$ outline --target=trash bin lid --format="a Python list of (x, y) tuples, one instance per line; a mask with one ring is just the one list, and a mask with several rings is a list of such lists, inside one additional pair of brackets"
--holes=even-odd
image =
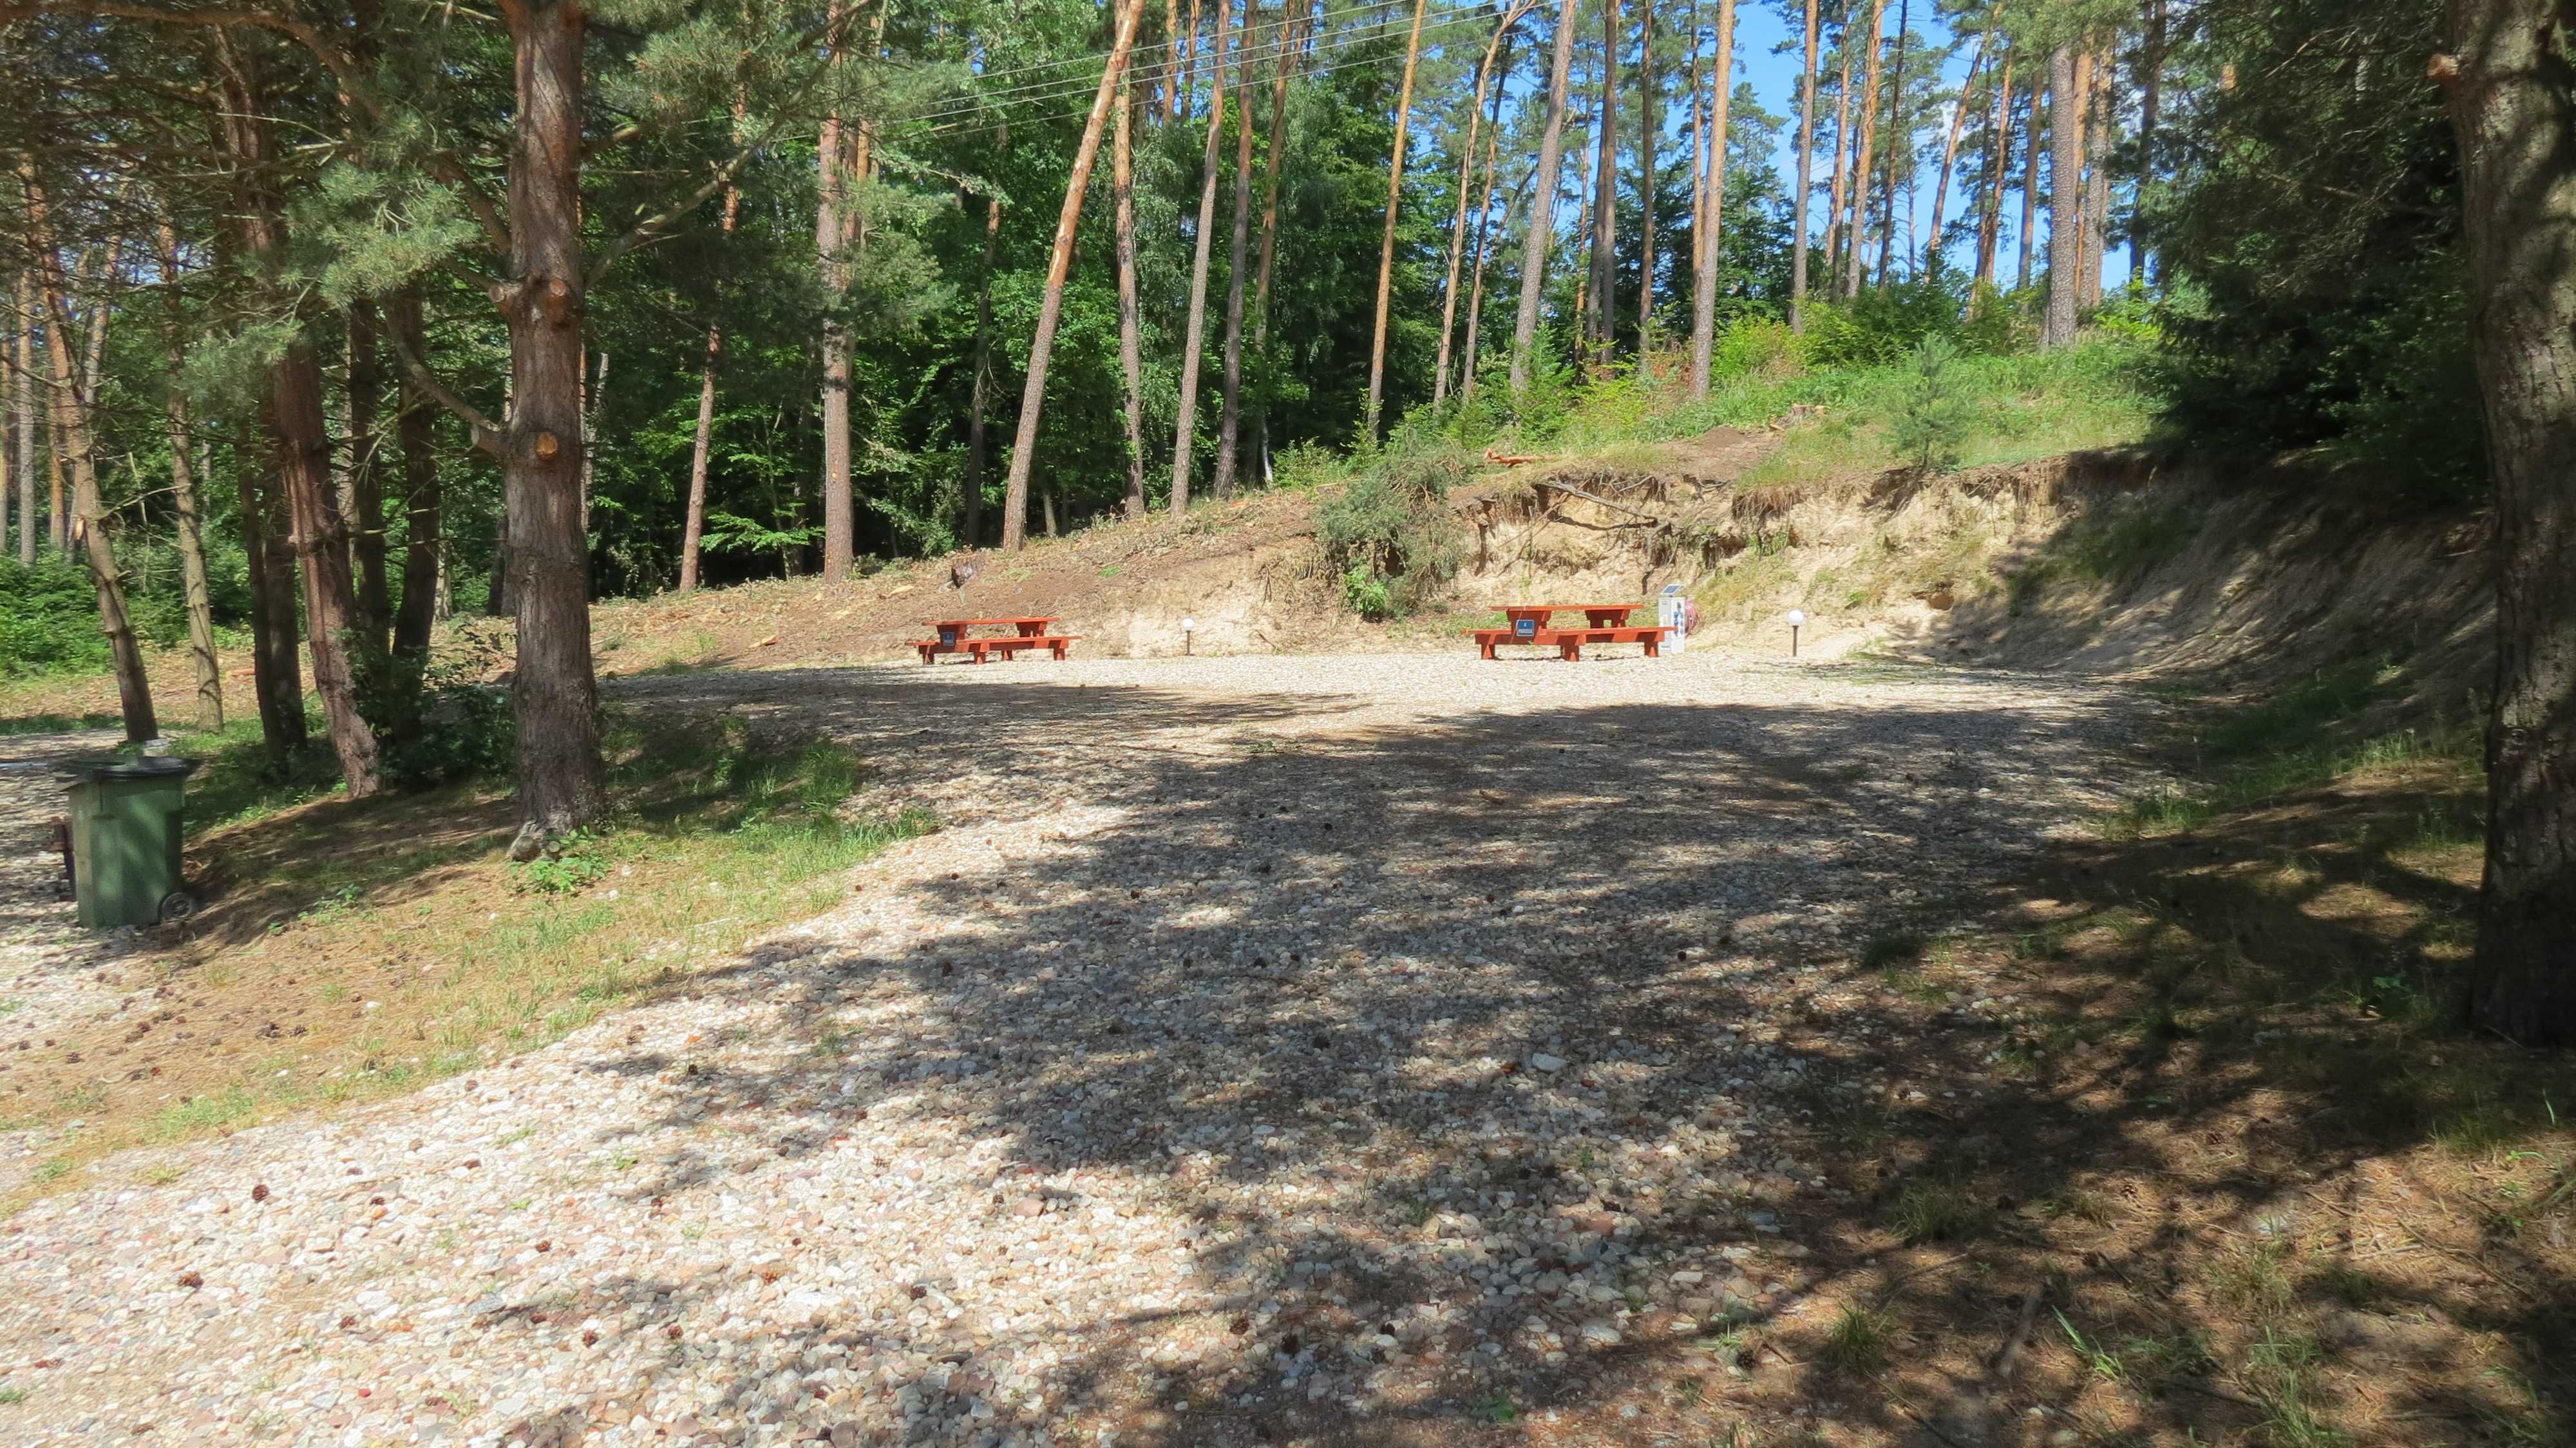
[(62, 771), (76, 780), (90, 782), (131, 781), (187, 777), (196, 770), (202, 762), (196, 759), (176, 756), (147, 756), (143, 757), (96, 757), (64, 761)]

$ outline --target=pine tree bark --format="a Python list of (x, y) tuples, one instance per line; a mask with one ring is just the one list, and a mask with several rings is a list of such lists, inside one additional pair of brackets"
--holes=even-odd
[(1809, 212), (1812, 188), (1812, 167), (1819, 38), (1819, 0), (1806, 0), (1804, 11), (1803, 61), (1800, 80), (1799, 131), (1797, 150), (1797, 188), (1793, 206), (1793, 225), (1790, 321), (1793, 332), (1804, 332), (1804, 304), (1809, 286)]
[(180, 256), (176, 233), (165, 206), (158, 223), (160, 285), (163, 299), (163, 351), (170, 382), (165, 397), (165, 433), (170, 448), (176, 543), (179, 550), (196, 694), (195, 723), (199, 729), (211, 732), (223, 729), (222, 679), (211, 614), (211, 595), (203, 545), (202, 518), (188, 395), (178, 384), (182, 366), (185, 322), (179, 303)]
[(1595, 122), (1596, 159), (1592, 200), (1592, 231), (1588, 273), (1589, 307), (1582, 308), (1594, 366), (1605, 365), (1611, 356), (1615, 290), (1616, 170), (1617, 131), (1616, 102), (1622, 20), (1621, 0), (1601, 0), (1603, 23), (1602, 70)]
[(1083, 199), (1101, 144), (1118, 85), (1125, 74), (1144, 0), (1125, 0), (1119, 8), (1113, 45), (1095, 94), (1071, 171), (1052, 248), (1046, 282), (1031, 348), (1012, 461), (1006, 484), (1003, 549), (1017, 550), (1024, 541), (1028, 493), (1054, 336), (1062, 312), (1063, 294)]
[[(1141, 356), (1141, 321), (1133, 192), (1133, 134), (1138, 104), (1130, 78), (1122, 74), (1115, 104), (1117, 108), (1113, 146), (1113, 198), (1120, 333), (1120, 360), (1124, 393), (1123, 420), (1125, 429), (1127, 476), (1125, 516), (1139, 522), (1147, 516)], [(1273, 128), (1273, 147), (1279, 137)]]
[[(1189, 504), (1199, 385), (1204, 353), (1206, 293), (1210, 267), (1226, 88), (1224, 82), (1231, 0), (1218, 0), (1215, 71), (1202, 158), (1202, 185), (1195, 236), (1195, 246), (1174, 439), (1170, 507), (1176, 515), (1185, 514)], [(1011, 535), (1012, 522), (1006, 521), (1006, 546)]]
[(2161, 77), (2164, 61), (2165, 0), (2146, 0), (2144, 25), (2138, 60), (2141, 97), (2136, 192), (2130, 235), (2130, 273), (2132, 284), (2143, 288), (2149, 280), (2145, 236), (2149, 194), (2157, 174), (2157, 151)]
[(357, 579), (355, 631), (369, 653), (381, 653), (386, 647), (391, 611), (386, 568), (387, 554), (377, 419), (385, 379), (379, 344), (381, 321), (373, 301), (362, 299), (350, 303), (347, 319), (347, 412), (349, 420), (348, 530)]
[[(18, 174), (27, 209), (28, 241), (40, 273), (50, 336), (47, 348), (56, 452), (63, 454), (71, 477), (79, 543), (89, 570), (119, 692), (122, 721), (129, 742), (156, 737), (158, 727), (139, 644), (126, 609), (122, 581), (106, 529), (87, 412), (94, 395), (83, 388), (71, 356), (73, 306), (63, 277), (51, 224), (47, 195), (31, 160), (22, 160)], [(102, 312), (92, 325), (103, 330), (106, 318)]]
[(1981, 207), (1973, 281), (1993, 284), (1998, 247), (2001, 206), (2013, 136), (2011, 101), (2016, 51), (2007, 45), (2000, 67), (1992, 115), (1987, 133), (1986, 185)]
[[(1472, 284), (1460, 371), (1460, 395), (1463, 401), (1474, 397), (1478, 383), (1478, 365), (1481, 355), (1481, 320), (1485, 297), (1489, 258), (1495, 233), (1502, 223), (1493, 212), (1498, 183), (1499, 112), (1502, 94), (1499, 88), (1493, 99), (1494, 110), (1487, 125), (1482, 202), (1478, 208)], [(1505, 58), (1505, 75), (1509, 74), (1508, 53)]]
[(1181, 66), (1179, 58), (1186, 42), (1182, 31), (1177, 0), (1165, 0), (1165, 39), (1161, 45), (1166, 59), (1160, 71), (1166, 125), (1179, 121), (1181, 102)]
[(1984, 66), (1989, 45), (1993, 36), (1998, 11), (1990, 15), (1988, 24), (1981, 36), (1959, 93), (1953, 102), (1930, 218), (1930, 252), (1937, 253), (1942, 245), (1946, 197), (1961, 138), (1969, 100)]
[[(1232, 499), (1237, 489), (1237, 450), (1242, 418), (1243, 344), (1245, 297), (1248, 278), (1252, 199), (1253, 133), (1249, 63), (1239, 61), (1235, 69), (1237, 147), (1223, 363), (1223, 374), (1219, 442), (1213, 489), (1219, 498)], [(1246, 35), (1252, 34), (1259, 9), (1253, 0), (1246, 0)]]
[[(1468, 127), (1461, 149), (1456, 213), (1453, 220), (1443, 296), (1443, 317), (1435, 364), (1434, 407), (1443, 406), (1448, 395), (1453, 336), (1458, 312), (1458, 291), (1465, 248), (1477, 148), (1497, 59), (1513, 26), (1529, 7), (1530, 0), (1517, 0), (1489, 38), (1478, 67), (1474, 97), (1468, 112)], [(1498, 111), (1500, 94), (1492, 92)]]
[(1509, 382), (1515, 395), (1525, 391), (1531, 378), (1548, 256), (1554, 228), (1554, 204), (1559, 182), (1568, 84), (1575, 33), (1578, 0), (1561, 0), (1549, 80), (1547, 120), (1543, 129), (1528, 218)]
[(2086, 252), (2082, 282), (2082, 302), (2088, 309), (2100, 306), (2103, 295), (2103, 271), (2107, 256), (2111, 196), (2110, 152), (2117, 121), (2112, 87), (2114, 76), (2112, 42), (2106, 38), (2090, 65), (2089, 110), (2087, 145), (2086, 224), (2085, 228)]
[(2075, 339), (2078, 310), (2078, 283), (2083, 252), (2082, 233), (2083, 192), (2081, 146), (2084, 107), (2075, 45), (2061, 42), (2051, 55), (2051, 126), (2050, 243), (2047, 299), (2040, 341), (2043, 347), (2064, 347)]
[(2576, 72), (2568, 62), (2564, 6), (2553, 0), (2449, 0), (2451, 53), (2433, 58), (2460, 148), (2465, 239), (2472, 282), (2471, 337), (2493, 476), (2498, 659), (2486, 743), (2489, 797), (2486, 858), (2467, 1011), (2472, 1024), (2533, 1047), (2576, 1045), (2576, 575), (2566, 564), (2576, 553), (2576, 261)]
[(512, 247), (507, 280), (494, 288), (511, 341), (511, 415), (499, 445), (506, 488), (510, 557), (510, 596), (519, 628), (513, 699), (518, 729), (518, 789), (523, 828), (516, 852), (525, 853), (550, 836), (589, 824), (607, 807), (588, 611), (587, 549), (580, 516), (584, 278), (579, 207), (585, 15), (576, 0), (504, 0), (520, 77), (508, 187)]
[(1395, 118), (1377, 281), (1369, 379), (1364, 426), (1371, 440), (1380, 435), (1384, 390), (1384, 369), (1391, 300), (1392, 267), (1409, 133), (1410, 108), (1427, 0), (1415, 0)]
[(1691, 381), (1694, 397), (1704, 399), (1709, 393), (1713, 360), (1718, 261), (1723, 222), (1736, 0), (1720, 0), (1716, 50), (1711, 77), (1712, 92), (1709, 102), (1711, 140), (1701, 164), (1705, 167), (1704, 214), (1695, 224), (1696, 272)]
[(1852, 177), (1852, 212), (1847, 234), (1848, 253), (1843, 289), (1846, 298), (1857, 296), (1867, 269), (1866, 246), (1869, 192), (1875, 166), (1875, 148), (1881, 74), (1881, 40), (1885, 0), (1870, 0), (1870, 16), (1866, 39), (1865, 68)]
[[(440, 592), (443, 581), (443, 495), (434, 438), (439, 404), (407, 373), (398, 380), (396, 432), (403, 477), (406, 536), (401, 597), (395, 613), (391, 647), (395, 656), (418, 666), (427, 665), (433, 628), (442, 615)], [(420, 359), (427, 356), (421, 294), (415, 285), (395, 291), (386, 306), (387, 327), (399, 348)]]

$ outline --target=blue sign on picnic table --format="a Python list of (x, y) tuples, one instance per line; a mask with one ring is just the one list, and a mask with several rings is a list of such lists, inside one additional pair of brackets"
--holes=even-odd
[(940, 640), (943, 647), (953, 648), (957, 643), (959, 635), (959, 630), (953, 627), (940, 627), (939, 633)]
[(1513, 620), (1514, 633), (1517, 637), (1525, 639), (1532, 638), (1537, 631), (1539, 622), (1536, 618), (1524, 616)]

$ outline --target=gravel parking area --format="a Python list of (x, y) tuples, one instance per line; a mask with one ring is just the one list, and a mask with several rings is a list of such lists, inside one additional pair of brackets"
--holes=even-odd
[(1855, 953), (1873, 930), (1928, 927), (2139, 782), (2140, 698), (2076, 680), (1862, 665), (1806, 667), (1697, 651), (1677, 658), (1484, 663), (1462, 656), (1251, 657), (687, 674), (619, 682), (624, 706), (738, 712), (759, 728), (821, 729), (852, 742), (876, 770), (861, 807), (927, 806), (945, 826), (859, 869), (845, 906), (759, 941), (689, 994), (615, 1014), (553, 1045), (390, 1103), (97, 1166), (94, 1184), (40, 1201), (1, 1228), (0, 1437), (18, 1443), (572, 1444), (777, 1443), (1163, 1444), (1705, 1441), (1708, 1421), (1657, 1388), (1676, 1361), (1725, 1372), (1725, 1325), (1796, 1321), (1819, 1306), (1801, 1219), (1820, 1183), (1797, 1142), (1819, 1093), (1909, 1090), (1883, 1043), (1832, 1035)]

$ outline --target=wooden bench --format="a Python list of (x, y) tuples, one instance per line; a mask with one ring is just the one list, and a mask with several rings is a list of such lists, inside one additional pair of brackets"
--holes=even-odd
[(1543, 629), (1524, 635), (1511, 628), (1470, 630), (1479, 647), (1481, 659), (1498, 659), (1497, 646), (1509, 644), (1556, 646), (1563, 660), (1578, 661), (1583, 644), (1642, 644), (1645, 657), (1660, 657), (1660, 644), (1666, 631), (1662, 626), (1620, 626), (1592, 628)]
[(986, 663), (992, 654), (999, 653), (1008, 661), (1023, 650), (1044, 647), (1052, 659), (1060, 661), (1068, 657), (1070, 644), (1082, 636), (1076, 635), (1017, 635), (959, 639), (950, 644), (937, 639), (913, 642), (925, 665), (935, 663), (936, 655), (944, 652), (965, 653), (976, 664)]

